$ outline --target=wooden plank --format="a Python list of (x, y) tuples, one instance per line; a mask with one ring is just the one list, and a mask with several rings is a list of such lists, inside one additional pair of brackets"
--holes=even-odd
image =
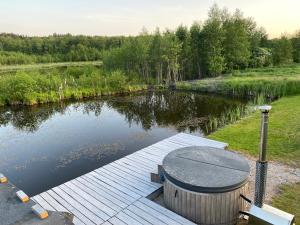
[(169, 152), (179, 148), (186, 147), (187, 145), (188, 144), (175, 143), (170, 140), (165, 140), (162, 142), (154, 143), (156, 144), (152, 145), (153, 150), (154, 149), (156, 149), (165, 154), (168, 154)]
[(161, 158), (161, 159), (165, 157), (169, 152), (170, 151), (161, 151), (161, 149), (156, 148), (158, 147), (154, 147), (148, 150), (143, 150), (142, 152), (146, 154), (156, 155), (154, 156), (159, 157)]
[(109, 219), (109, 222), (114, 225), (127, 225), (127, 223), (125, 223), (125, 222), (121, 220), (116, 217), (113, 217)]
[(98, 184), (92, 180), (89, 180), (91, 179), (85, 177), (85, 178), (80, 177), (76, 179), (76, 180), (87, 186), (92, 190), (96, 192), (100, 195), (103, 196), (123, 208), (128, 207), (126, 206), (135, 200), (126, 198), (129, 197), (123, 193), (121, 193), (117, 190), (111, 191), (113, 190), (106, 188), (105, 190), (105, 187)]
[[(56, 187), (52, 189), (52, 190), (66, 201), (84, 215), (88, 218), (94, 223), (96, 224), (100, 224), (106, 221), (97, 216), (82, 204), (86, 204), (87, 202), (85, 201), (80, 203), (78, 199), (78, 201), (76, 200), (66, 193), (59, 187)], [(109, 219), (109, 217), (106, 218)]]
[(140, 158), (145, 159), (150, 161), (156, 165), (157, 164), (161, 164), (162, 158), (158, 159), (150, 156), (151, 155), (147, 155), (147, 153), (140, 152), (136, 152), (136, 154), (134, 154)]
[(113, 175), (115, 174), (110, 174), (102, 170), (104, 169), (102, 167), (101, 170), (99, 169), (95, 171), (94, 172), (98, 173), (101, 177), (101, 178), (105, 177), (107, 179), (111, 180), (113, 182), (117, 183), (117, 184), (122, 186), (141, 196), (143, 196), (147, 195), (148, 192), (146, 190), (142, 190), (142, 188), (138, 187), (137, 187), (129, 182), (124, 178)]
[(131, 182), (125, 178), (112, 173), (106, 170), (104, 169), (106, 168), (101, 168), (101, 171), (100, 169), (96, 171), (99, 175), (106, 177), (108, 179), (112, 180), (120, 185), (124, 186), (125, 187), (133, 192), (138, 194), (142, 196), (143, 196), (147, 195), (148, 191), (149, 190), (141, 185), (139, 185), (138, 187), (136, 182)]
[(76, 209), (69, 203), (52, 190), (48, 190), (47, 193), (55, 199), (61, 204), (70, 212), (76, 217), (84, 223), (84, 224), (89, 225), (93, 225), (95, 224), (79, 211)]
[(170, 218), (172, 218), (183, 225), (195, 225), (194, 223), (186, 219), (171, 211), (165, 208), (150, 200), (146, 198), (141, 198), (137, 201), (139, 201), (145, 204), (146, 205)]
[(83, 177), (81, 178), (87, 179), (87, 178), (92, 180), (103, 187), (106, 188), (111, 191), (115, 193), (125, 199), (129, 201), (129, 202), (133, 202), (134, 201), (138, 198), (139, 198), (139, 194), (136, 198), (136, 196), (132, 196), (127, 193), (129, 192), (124, 191), (124, 188), (116, 187), (113, 185), (111, 185), (102, 181), (98, 179), (94, 176), (90, 174), (87, 174)]
[[(117, 206), (112, 203), (104, 198), (101, 198), (101, 200), (98, 200), (92, 192), (92, 195), (86, 192), (88, 190), (87, 188), (83, 190), (78, 187), (76, 182), (66, 182), (62, 187), (62, 190), (66, 186), (73, 192), (69, 192), (69, 194), (73, 193), (74, 192), (85, 200), (93, 205), (100, 210), (99, 213), (97, 209), (97, 214), (101, 217), (102, 217), (100, 213), (104, 212), (104, 215), (112, 216), (116, 214), (118, 209)], [(102, 218), (103, 220), (107, 220), (106, 218)], [(116, 209), (113, 208), (116, 207)]]
[(188, 146), (186, 145), (188, 144), (175, 143), (171, 140), (164, 140), (163, 142), (159, 142), (153, 145), (152, 146), (152, 147), (160, 149), (162, 151), (163, 149), (166, 153), (174, 150), (180, 148)]
[(112, 225), (109, 221), (105, 221), (102, 225)]
[(119, 169), (121, 174), (129, 174), (129, 176), (136, 180), (140, 182), (142, 182), (151, 187), (157, 188), (159, 186), (156, 184), (151, 182), (150, 175), (150, 171), (144, 172), (139, 171), (141, 172), (136, 171), (139, 169), (126, 164), (112, 164), (114, 163), (110, 164), (110, 165), (117, 169)]
[(148, 183), (148, 184), (157, 188), (159, 186), (155, 183), (152, 183), (151, 180), (151, 175), (150, 177), (151, 172), (157, 172), (157, 167), (156, 165), (156, 169), (153, 169), (143, 170), (137, 166), (132, 165), (124, 162), (120, 163), (111, 164), (114, 165), (116, 167), (123, 169), (122, 170), (127, 172), (138, 178), (143, 180)]
[(85, 225), (83, 222), (76, 217), (74, 217), (72, 222), (73, 222), (74, 225)]
[(139, 169), (143, 171), (148, 171), (152, 169), (154, 167), (150, 167), (146, 166), (143, 164), (138, 160), (131, 158), (124, 158), (126, 157), (122, 158), (122, 160), (115, 161), (114, 163), (119, 164), (125, 164), (130, 165)]
[(140, 152), (144, 152), (152, 155), (157, 157), (161, 157), (163, 155), (161, 154), (166, 154), (166, 151), (164, 151), (152, 146), (150, 146), (141, 150), (140, 151)]
[(138, 164), (139, 165), (143, 166), (146, 169), (152, 169), (155, 165), (154, 166), (152, 162), (148, 163), (150, 162), (147, 160), (143, 161), (145, 160), (139, 158), (137, 155), (133, 154), (132, 154), (130, 155), (129, 155), (125, 157), (120, 160), (114, 161), (116, 162), (121, 161), (121, 163), (124, 159), (127, 160), (132, 161)]
[(150, 168), (154, 168), (156, 165), (156, 163), (148, 159), (146, 159), (137, 155), (138, 154), (134, 154), (130, 155), (124, 158), (134, 159), (137, 160), (141, 163), (145, 164), (146, 165)]
[(141, 209), (151, 215), (165, 223), (169, 225), (181, 225), (181, 224), (159, 212), (146, 205), (139, 201), (138, 201), (134, 203), (135, 206)]
[(106, 172), (111, 173), (115, 175), (123, 178), (126, 177), (126, 180), (130, 181), (131, 184), (135, 184), (142, 188), (144, 190), (149, 191), (154, 191), (156, 187), (152, 186), (150, 182), (146, 183), (147, 182), (143, 180), (138, 178), (139, 177), (134, 176), (130, 173), (125, 172), (120, 168), (117, 167), (112, 164), (111, 164), (107, 166), (106, 165), (104, 169), (103, 167), (103, 172)]
[(38, 196), (33, 197), (33, 200), (45, 209), (51, 211), (56, 211), (49, 203), (44, 200), (41, 196), (37, 195)]
[[(157, 185), (151, 182), (150, 179), (150, 173), (145, 171), (143, 175), (132, 170), (128, 169), (127, 165), (111, 164), (110, 165), (109, 170), (110, 168), (115, 171), (120, 175), (127, 177), (132, 180), (136, 182), (139, 182), (147, 187), (151, 189), (156, 189), (157, 187)], [(107, 169), (108, 169), (108, 167), (104, 168)]]
[(89, 174), (100, 180), (106, 183), (123, 192), (129, 195), (135, 199), (138, 199), (143, 196), (139, 194), (138, 194), (130, 189), (123, 185), (118, 183), (118, 182), (111, 180), (93, 171)]
[(137, 154), (139, 154), (143, 155), (149, 159), (153, 159), (153, 161), (161, 161), (163, 159), (165, 154), (155, 155), (152, 154), (152, 151), (155, 151), (155, 148), (151, 148), (151, 150), (149, 147), (149, 149), (145, 151), (145, 150), (138, 151)]
[(204, 146), (209, 146), (219, 148), (223, 148), (223, 149), (227, 147), (229, 145), (226, 143), (217, 141), (201, 137), (198, 137), (191, 135), (183, 133), (181, 133), (177, 136), (172, 138), (172, 140), (178, 140), (185, 143), (190, 144), (198, 144)]
[(139, 216), (127, 209), (126, 209), (122, 211), (124, 212), (124, 213), (134, 219), (138, 221), (140, 224), (145, 225), (153, 225), (146, 220)]
[(90, 188), (91, 187), (86, 186), (80, 182), (76, 180), (74, 180), (70, 182), (75, 185), (83, 191), (95, 198), (99, 201), (106, 205), (115, 211), (119, 211), (122, 210), (122, 207), (126, 208), (126, 204), (121, 201), (117, 200), (119, 199), (111, 198), (111, 197), (108, 193), (104, 194), (102, 193), (104, 192), (98, 189), (100, 191), (95, 191)]
[(63, 212), (70, 212), (60, 204), (46, 192), (44, 192), (39, 195), (44, 198), (56, 211)]
[(116, 217), (123, 221), (126, 221), (127, 224), (134, 225), (140, 225), (141, 223), (128, 215), (126, 213), (122, 212), (121, 212), (117, 214)]
[(157, 225), (164, 225), (165, 223), (155, 217), (151, 215), (139, 208), (134, 205), (129, 205), (127, 209), (139, 216), (151, 223)]

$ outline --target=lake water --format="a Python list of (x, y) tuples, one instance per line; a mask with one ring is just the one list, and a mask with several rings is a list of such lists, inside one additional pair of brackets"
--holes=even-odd
[(159, 92), (145, 92), (127, 96), (107, 97), (100, 100), (93, 100), (73, 103), (71, 102), (30, 107), (0, 108), (0, 172), (4, 174), (17, 186), (31, 196), (37, 194), (95, 169), (147, 146), (180, 132), (185, 132), (203, 136), (211, 131), (208, 126), (208, 118), (213, 117), (217, 118), (238, 107), (243, 107), (246, 103), (240, 100), (208, 95), (197, 94), (192, 92), (180, 92), (163, 91)]

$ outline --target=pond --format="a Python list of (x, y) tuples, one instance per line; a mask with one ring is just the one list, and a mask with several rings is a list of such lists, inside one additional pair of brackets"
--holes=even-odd
[(106, 97), (99, 100), (94, 100), (43, 105), (31, 107), (8, 107), (0, 109), (0, 171), (4, 174), (17, 186), (31, 196), (35, 195), (102, 166), (179, 132), (185, 132), (203, 136), (211, 132), (212, 128), (210, 120), (222, 117), (236, 109), (242, 109), (246, 104), (244, 100), (233, 99), (216, 96), (199, 94), (190, 92), (157, 91), (159, 92), (144, 92), (126, 96)]

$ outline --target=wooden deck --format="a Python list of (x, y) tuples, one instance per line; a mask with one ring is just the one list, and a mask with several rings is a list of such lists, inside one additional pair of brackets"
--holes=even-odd
[(148, 225), (159, 224), (182, 225), (195, 224), (148, 199), (147, 196), (161, 188), (160, 184), (150, 182), (150, 173), (157, 170), (157, 165), (162, 163), (164, 156), (170, 152), (176, 149), (188, 146), (210, 146), (220, 148), (225, 148), (227, 144), (206, 139), (187, 134), (181, 133), (161, 141), (118, 160), (93, 171), (33, 197), (33, 200), (46, 209), (52, 211), (63, 211), (72, 213), (75, 217), (74, 224), (81, 225), (96, 225), (100, 224), (109, 225), (134, 225), (141, 224)]

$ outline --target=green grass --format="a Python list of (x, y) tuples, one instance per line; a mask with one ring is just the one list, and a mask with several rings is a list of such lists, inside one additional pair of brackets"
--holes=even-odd
[(256, 96), (261, 95), (273, 97), (273, 98), (291, 95), (300, 94), (300, 64), (294, 64), (286, 66), (278, 67), (273, 67), (253, 69), (249, 69), (242, 71), (235, 71), (231, 74), (224, 75), (219, 77), (205, 79), (189, 82), (180, 82), (176, 85), (178, 89), (187, 90), (193, 90), (211, 93), (216, 93), (232, 95), (239, 96), (250, 96), (254, 95)]
[(57, 68), (62, 67), (67, 67), (71, 66), (76, 67), (80, 67), (90, 65), (96, 66), (100, 66), (102, 65), (102, 61), (86, 61), (84, 62), (68, 62), (50, 63), (31, 64), (23, 65), (0, 65), (0, 73), (13, 72), (13, 71), (24, 70), (45, 69)]
[(282, 210), (290, 213), (294, 215), (295, 215), (296, 221), (298, 225), (300, 218), (300, 183), (296, 184), (290, 185), (285, 185), (281, 187), (280, 192), (278, 195), (273, 198), (272, 203), (273, 206)]
[[(300, 167), (300, 96), (293, 96), (291, 97), (285, 97), (272, 103), (273, 108), (270, 114), (269, 134), (268, 141), (268, 159), (279, 161), (289, 165)], [(210, 138), (229, 143), (230, 148), (256, 157), (258, 154), (260, 122), (260, 112), (256, 112), (233, 124), (225, 126), (209, 136)]]

